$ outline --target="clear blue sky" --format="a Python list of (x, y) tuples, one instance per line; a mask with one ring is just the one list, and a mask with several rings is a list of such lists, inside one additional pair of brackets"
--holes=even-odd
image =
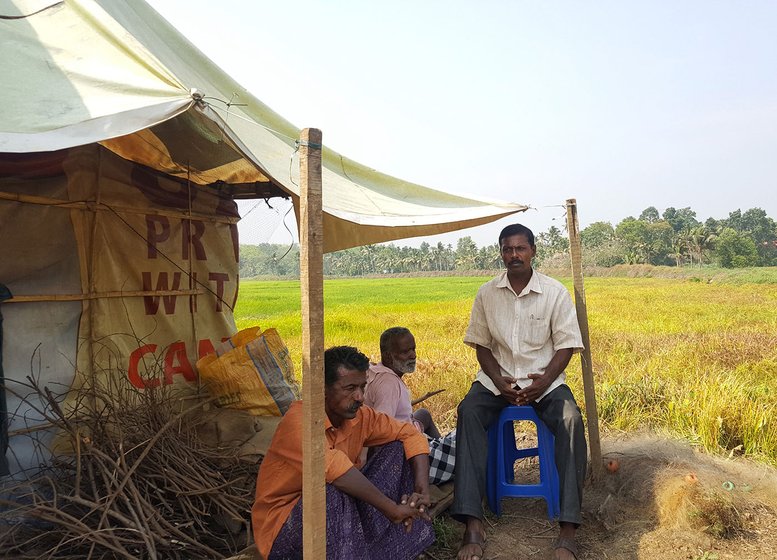
[(558, 2), (554, 1), (329, 1), (150, 0), (150, 4), (236, 80), (297, 126), (321, 128), (327, 145), (353, 159), (391, 175), (447, 191), (523, 203), (537, 208), (513, 219), (425, 240), (449, 242), (468, 234), (480, 245), (493, 242), (504, 224), (519, 220), (538, 232), (564, 223), (562, 205), (567, 198), (577, 198), (582, 227), (598, 220), (615, 223), (648, 207), (692, 207), (700, 220), (726, 217), (731, 210), (760, 207), (777, 220), (777, 1), (724, 2), (704, 0)]

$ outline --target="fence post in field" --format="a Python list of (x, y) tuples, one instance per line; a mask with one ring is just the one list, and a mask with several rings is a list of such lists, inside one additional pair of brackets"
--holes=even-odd
[(303, 507), (303, 553), (305, 560), (318, 560), (326, 557), (326, 512), (324, 444), (325, 434), (323, 335), (323, 223), (322, 200), (322, 132), (317, 129), (306, 128), (302, 130), (299, 143), (300, 161), (300, 274), (301, 284), (303, 403), (302, 449), (303, 471), (302, 499)]
[(567, 199), (566, 204), (567, 227), (569, 238), (576, 311), (584, 348), (581, 354), (581, 361), (583, 380), (589, 445), (594, 479), (598, 479), (603, 471), (599, 430), (599, 424), (590, 343), (588, 319), (582, 270), (582, 255), (576, 199)]

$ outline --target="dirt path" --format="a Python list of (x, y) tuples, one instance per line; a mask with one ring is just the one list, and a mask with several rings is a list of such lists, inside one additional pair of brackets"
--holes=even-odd
[[(618, 441), (604, 440), (605, 461), (615, 460), (616, 472), (607, 471), (600, 484), (587, 484), (583, 507), (584, 523), (579, 532), (580, 560), (725, 560), (746, 560), (776, 557), (777, 551), (777, 470), (740, 459), (723, 459), (696, 452), (686, 444), (652, 438), (631, 438)], [(547, 518), (545, 504), (540, 500), (504, 499), (502, 517), (489, 516), (486, 559), (552, 559), (552, 545), (557, 529)], [(455, 559), (463, 527), (443, 514), (437, 522), (438, 543), (427, 554), (433, 560)], [(536, 464), (520, 464), (516, 465), (516, 477), (536, 477)]]

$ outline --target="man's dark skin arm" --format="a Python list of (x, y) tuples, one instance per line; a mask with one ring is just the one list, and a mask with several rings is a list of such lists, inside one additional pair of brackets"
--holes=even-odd
[(426, 511), (430, 505), (429, 480), (429, 455), (425, 453), (414, 456), (408, 460), (413, 468), (415, 484), (414, 489), (414, 494), (409, 497), (411, 506), (419, 509), (422, 513)]
[(553, 382), (567, 366), (573, 353), (573, 349), (569, 348), (560, 349), (556, 352), (543, 373), (534, 373), (527, 375), (533, 382), (524, 389), (517, 389), (513, 388), (514, 381), (510, 378), (502, 376), (500, 368), (490, 349), (479, 345), (476, 348), (476, 355), (481, 368), (491, 379), (504, 398), (512, 404), (523, 405), (537, 400)]
[(430, 502), (428, 482), (429, 472), (428, 454), (421, 454), (409, 459), (415, 475), (415, 492), (409, 496), (402, 496), (400, 503), (396, 503), (386, 496), (365, 477), (357, 468), (353, 467), (332, 482), (333, 486), (339, 490), (357, 499), (372, 505), (394, 523), (404, 522), (405, 526), (408, 531), (412, 528), (412, 521), (420, 517), (430, 521), (428, 513)]
[[(414, 508), (419, 512), (419, 516), (428, 521), (432, 520), (428, 513), (431, 504), (429, 488), (429, 455), (425, 453), (413, 457), (409, 459), (412, 468), (414, 473), (414, 493), (409, 496), (402, 496), (400, 504), (407, 504)], [(403, 521), (408, 532), (412, 527), (413, 518), (408, 518)]]

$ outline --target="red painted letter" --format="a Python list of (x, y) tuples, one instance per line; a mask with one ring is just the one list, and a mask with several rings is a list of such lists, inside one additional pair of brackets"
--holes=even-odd
[(205, 227), (204, 222), (185, 219), (182, 220), (182, 259), (187, 261), (190, 257), (190, 246), (194, 247), (194, 252), (196, 256), (197, 260), (207, 260), (205, 249), (200, 238), (201, 238), (205, 231)]
[(148, 259), (155, 259), (157, 256), (157, 244), (167, 240), (170, 235), (170, 224), (168, 218), (164, 216), (154, 215), (146, 215), (147, 235), (146, 235), (148, 251)]
[(198, 358), (200, 359), (205, 356), (209, 354), (215, 354), (215, 349), (210, 339), (201, 339), (198, 343)]
[[(151, 272), (142, 272), (143, 291), (154, 291), (179, 290), (181, 281), (181, 272), (173, 272), (173, 283), (172, 287), (168, 287), (168, 272), (160, 272), (154, 289), (152, 282)], [(174, 314), (178, 295), (154, 296), (147, 296), (143, 296), (146, 315), (154, 315), (158, 312), (160, 296), (164, 305), (164, 311), (166, 315)]]
[(226, 273), (222, 273), (211, 272), (209, 275), (209, 281), (216, 281), (216, 303), (215, 310), (221, 313), (222, 309), (224, 290), (224, 283), (229, 281), (229, 275)]
[(186, 353), (185, 343), (181, 340), (170, 345), (166, 353), (164, 370), (165, 376), (165, 384), (172, 384), (173, 380), (173, 375), (178, 374), (182, 374), (187, 381), (195, 382), (197, 379)]
[(155, 352), (157, 345), (153, 344), (148, 344), (134, 350), (130, 355), (128, 369), (128, 376), (129, 380), (136, 388), (141, 389), (157, 387), (161, 381), (157, 378), (152, 378), (145, 381), (141, 376), (139, 370), (139, 365), (143, 355)]

